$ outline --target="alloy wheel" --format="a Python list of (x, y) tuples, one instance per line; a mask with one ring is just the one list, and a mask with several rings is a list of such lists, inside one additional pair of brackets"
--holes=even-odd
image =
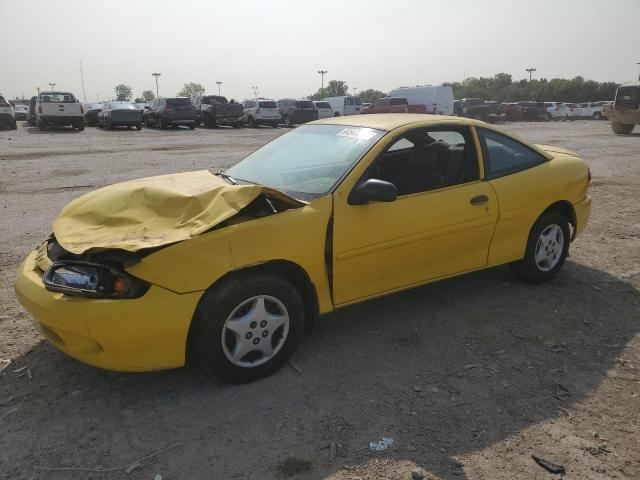
[(562, 255), (564, 247), (564, 232), (558, 225), (553, 224), (546, 227), (539, 236), (536, 246), (535, 253), (535, 261), (538, 268), (542, 271), (548, 271), (553, 269), (558, 263)]

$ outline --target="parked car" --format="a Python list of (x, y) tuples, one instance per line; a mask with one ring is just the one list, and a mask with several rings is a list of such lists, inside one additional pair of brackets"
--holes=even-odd
[(548, 113), (545, 107), (543, 102), (525, 101), (516, 102), (522, 107), (522, 112), (523, 120), (538, 121), (544, 121), (548, 120), (547, 113)]
[(143, 114), (143, 120), (146, 127), (154, 126), (158, 128), (164, 128), (168, 126), (177, 127), (181, 125), (185, 125), (194, 130), (199, 120), (197, 110), (188, 97), (160, 97), (153, 100), (150, 105)]
[(590, 118), (596, 120), (600, 120), (604, 118), (603, 111), (603, 102), (588, 102), (584, 103), (577, 104), (578, 113), (577, 117), (584, 118)]
[(129, 128), (136, 127), (137, 130), (141, 130), (142, 125), (138, 108), (133, 103), (127, 102), (108, 102), (104, 104), (102, 109), (98, 116), (99, 126), (103, 127), (108, 130), (114, 129), (114, 127), (125, 126)]
[(333, 117), (333, 111), (329, 102), (321, 101), (313, 101), (314, 105), (315, 105), (318, 112), (318, 119), (331, 118)]
[(6, 101), (4, 97), (0, 95), (0, 126), (8, 127), (13, 130), (17, 130), (17, 127), (14, 109), (9, 102)]
[(612, 129), (615, 134), (630, 134), (633, 130), (636, 124), (640, 124), (640, 82), (631, 82), (622, 85), (617, 88), (614, 103), (603, 107), (603, 115), (610, 119)]
[(518, 121), (522, 120), (523, 116), (523, 110), (521, 106), (516, 103), (502, 103), (503, 112), (507, 121)]
[(243, 115), (244, 122), (250, 127), (254, 128), (260, 125), (269, 125), (275, 128), (277, 128), (281, 120), (280, 111), (275, 101), (268, 99), (261, 99), (259, 100), (245, 100), (243, 103)]
[[(54, 347), (85, 363), (119, 371), (140, 371), (199, 365), (231, 382), (245, 382), (267, 376), (285, 364), (300, 342), (304, 331), (317, 317), (342, 307), (461, 274), (506, 264), (527, 283), (549, 282), (562, 269), (571, 242), (584, 231), (590, 214), (589, 168), (576, 154), (562, 148), (529, 144), (487, 124), (464, 118), (443, 122), (431, 116), (367, 115), (328, 119), (304, 125), (269, 142), (226, 171), (202, 170), (129, 181), (92, 191), (67, 204), (53, 224), (53, 234), (28, 255), (17, 272), (15, 288), (19, 302), (31, 313), (41, 333)], [(530, 296), (537, 298), (540, 290), (531, 290)]]
[(377, 99), (366, 109), (361, 109), (361, 114), (390, 113), (427, 113), (425, 105), (409, 105), (407, 98), (401, 97), (382, 97), (384, 98)]
[(205, 127), (212, 128), (218, 125), (224, 125), (231, 126), (235, 128), (240, 128), (243, 124), (243, 105), (235, 102), (236, 101), (229, 102), (225, 96), (208, 95), (198, 97), (193, 101), (199, 116), (199, 121), (203, 123)]
[(333, 97), (326, 97), (322, 100), (329, 103), (334, 113), (334, 117), (350, 115), (360, 114), (361, 106), (361, 100), (359, 97), (347, 96), (337, 96)]
[(103, 108), (104, 102), (96, 102), (94, 103), (88, 103), (84, 105), (85, 115), (85, 126), (92, 126), (99, 125), (98, 117)]
[(561, 102), (544, 102), (544, 106), (546, 110), (546, 114), (547, 120), (568, 120), (570, 111), (568, 106)]
[(40, 130), (44, 130), (50, 126), (72, 126), (80, 131), (84, 130), (85, 125), (84, 120), (84, 110), (74, 95), (70, 92), (52, 91), (41, 91), (37, 97), (36, 102), (36, 109), (37, 123)]
[(277, 102), (281, 117), (281, 122), (287, 127), (292, 127), (295, 125), (303, 124), (318, 119), (318, 112), (316, 106), (311, 100), (280, 99)]
[(389, 97), (403, 97), (407, 99), (409, 105), (424, 105), (426, 113), (444, 115), (453, 115), (454, 110), (453, 105), (454, 100), (452, 86), (436, 86), (424, 85), (426, 86), (406, 87), (402, 87), (392, 90), (388, 94)]
[(36, 126), (37, 124), (36, 103), (37, 97), (33, 95), (30, 99), (27, 120), (28, 124), (32, 126)]
[(28, 106), (21, 104), (16, 104), (14, 107), (15, 120), (18, 121), (18, 120), (23, 121), (27, 120), (28, 114)]
[(575, 103), (563, 103), (563, 105), (567, 107), (567, 119), (571, 120), (579, 118), (579, 112), (578, 105)]
[(492, 123), (505, 120), (506, 116), (504, 113), (502, 104), (498, 102), (489, 102), (479, 98), (465, 98), (455, 102), (457, 116), (462, 116)]

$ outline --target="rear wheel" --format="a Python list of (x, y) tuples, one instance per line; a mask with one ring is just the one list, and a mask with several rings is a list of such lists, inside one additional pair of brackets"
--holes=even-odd
[(339, 112), (335, 112), (334, 115), (334, 117), (339, 117), (340, 115), (340, 113)]
[(593, 119), (596, 120), (600, 120), (602, 119), (602, 115), (601, 112), (597, 111), (593, 113)]
[(531, 229), (524, 257), (521, 261), (515, 262), (510, 265), (511, 269), (523, 280), (529, 283), (541, 283), (551, 280), (561, 269), (567, 256), (570, 242), (570, 234), (569, 221), (564, 215), (557, 211), (552, 211), (540, 217)]
[(255, 117), (249, 116), (247, 120), (247, 122), (250, 128), (256, 128), (257, 126), (256, 122), (254, 118)]
[(285, 115), (283, 120), (286, 127), (288, 128), (292, 128), (293, 126), (293, 122), (290, 116), (289, 115)]
[(616, 121), (612, 121), (612, 124), (611, 124), (613, 132), (617, 134), (630, 134), (633, 130), (635, 126), (635, 124), (624, 124), (620, 122)]
[(138, 122), (135, 126), (137, 131), (141, 130), (142, 126), (141, 123)]
[(190, 123), (192, 124), (188, 124), (188, 128), (192, 130), (196, 128), (196, 124), (194, 123)]
[(194, 318), (194, 331), (190, 334), (194, 353), (202, 366), (227, 381), (234, 383), (241, 383), (256, 380), (277, 371), (291, 356), (299, 344), (304, 330), (304, 306), (299, 292), (290, 282), (279, 276), (267, 273), (247, 273), (239, 273), (207, 291), (198, 305)]

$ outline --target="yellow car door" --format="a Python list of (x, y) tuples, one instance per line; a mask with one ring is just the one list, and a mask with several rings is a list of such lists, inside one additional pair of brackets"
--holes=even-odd
[[(486, 266), (488, 250), (496, 222), (498, 209), (496, 196), (491, 186), (482, 180), (476, 137), (468, 126), (451, 125), (446, 126), (415, 128), (394, 136), (392, 131), (385, 150), (351, 173), (358, 178), (347, 179), (334, 194), (333, 241), (333, 296), (336, 306), (424, 283), (429, 281)], [(355, 189), (369, 178), (395, 184), (398, 195), (394, 201), (359, 204), (354, 200)]]

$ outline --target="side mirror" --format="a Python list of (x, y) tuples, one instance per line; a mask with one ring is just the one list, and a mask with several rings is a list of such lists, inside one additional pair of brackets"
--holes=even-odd
[(396, 200), (397, 196), (397, 190), (395, 185), (389, 182), (377, 179), (369, 179), (357, 186), (350, 195), (348, 200), (349, 204), (356, 205), (365, 205), (372, 201), (379, 202), (391, 202)]

